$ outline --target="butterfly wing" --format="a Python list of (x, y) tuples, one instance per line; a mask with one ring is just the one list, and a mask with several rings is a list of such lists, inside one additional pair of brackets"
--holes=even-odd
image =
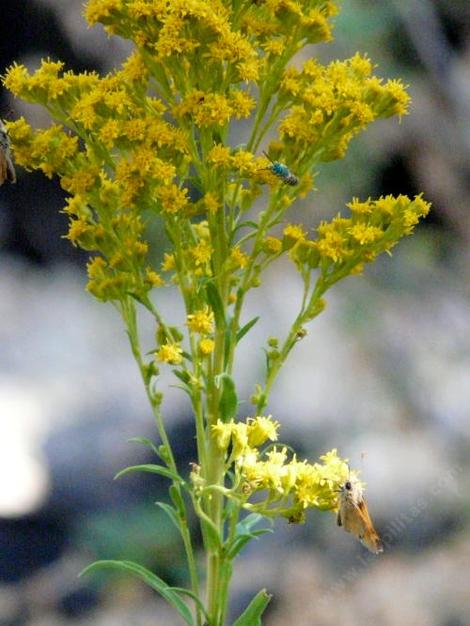
[(337, 522), (339, 526), (343, 526), (346, 531), (354, 535), (370, 551), (376, 554), (383, 550), (382, 543), (372, 523), (365, 500), (362, 498), (355, 502), (350, 499), (344, 498), (341, 502), (337, 517)]
[(372, 552), (376, 554), (383, 551), (383, 545), (375, 529), (369, 514), (367, 505), (365, 499), (361, 499), (356, 505), (363, 529), (363, 533), (361, 537), (359, 537), (362, 543)]

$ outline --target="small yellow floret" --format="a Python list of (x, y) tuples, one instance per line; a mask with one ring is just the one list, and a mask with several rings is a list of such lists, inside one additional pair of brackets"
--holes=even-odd
[(159, 349), (156, 353), (156, 357), (159, 361), (167, 363), (174, 365), (177, 365), (181, 363), (183, 359), (181, 346), (177, 343), (164, 343)]
[(146, 281), (153, 287), (158, 287), (162, 286), (166, 283), (165, 282), (161, 276), (156, 272), (150, 268), (146, 268)]
[(174, 214), (183, 211), (187, 206), (189, 202), (187, 195), (187, 189), (178, 187), (174, 184), (160, 187), (157, 192), (157, 196), (161, 203), (162, 208), (165, 212)]
[(202, 334), (209, 334), (213, 332), (214, 322), (214, 315), (212, 311), (207, 306), (202, 309), (198, 310), (191, 314), (187, 315), (187, 326), (192, 332), (196, 332)]
[(162, 272), (163, 271), (169, 271), (175, 269), (175, 261), (174, 254), (166, 253), (164, 253), (164, 259), (161, 265)]
[(212, 192), (208, 192), (204, 195), (203, 200), (204, 204), (208, 212), (212, 214), (217, 212), (221, 208), (221, 204), (218, 199), (216, 195)]
[(244, 454), (248, 447), (248, 425), (243, 422), (237, 422), (232, 425), (232, 459), (236, 461), (238, 459)]
[(217, 144), (210, 150), (207, 156), (207, 161), (217, 166), (229, 166), (231, 163), (231, 157), (229, 148), (221, 144)]
[(231, 250), (230, 254), (230, 258), (234, 265), (239, 268), (242, 269), (246, 267), (248, 263), (249, 258), (247, 254), (238, 247), (236, 247)]
[(297, 224), (288, 224), (283, 231), (284, 236), (288, 238), (292, 239), (296, 241), (301, 241), (305, 240), (306, 236), (306, 232), (301, 225)]
[(199, 348), (201, 353), (205, 356), (210, 355), (213, 351), (215, 346), (215, 342), (211, 339), (207, 338), (203, 338), (199, 343)]
[(282, 241), (277, 238), (272, 236), (268, 236), (263, 243), (263, 249), (266, 253), (271, 254), (279, 254), (282, 249)]
[(226, 451), (230, 443), (232, 432), (233, 422), (224, 423), (219, 419), (215, 425), (212, 425), (211, 430), (212, 435), (215, 440), (216, 444), (220, 451)]
[(278, 437), (277, 433), (279, 426), (279, 422), (273, 420), (271, 416), (259, 416), (247, 419), (248, 427), (248, 445), (251, 447), (258, 447), (265, 443), (268, 439), (271, 441), (276, 441)]

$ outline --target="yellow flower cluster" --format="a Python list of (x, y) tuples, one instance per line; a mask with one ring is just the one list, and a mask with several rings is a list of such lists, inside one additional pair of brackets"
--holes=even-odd
[(356, 199), (347, 205), (352, 214), (350, 218), (338, 216), (329, 222), (323, 222), (316, 228), (316, 238), (309, 240), (300, 227), (287, 226), (284, 232), (283, 247), (290, 250), (291, 257), (300, 265), (305, 264), (311, 268), (320, 267), (325, 274), (329, 274), (333, 266), (340, 271), (347, 269), (349, 273), (360, 271), (363, 264), (373, 261), (379, 254), (390, 251), (402, 237), (410, 235), (421, 218), (425, 217), (430, 209), (430, 204), (422, 199), (421, 194), (413, 199), (401, 195), (396, 198), (392, 196), (382, 197), (376, 200), (369, 199), (363, 203)]
[[(260, 416), (249, 419), (245, 422), (235, 422), (223, 423), (219, 421), (212, 428), (212, 435), (219, 449), (227, 455), (227, 465), (234, 464), (235, 478), (235, 486), (233, 496), (242, 500), (245, 508), (270, 516), (283, 516), (297, 522), (302, 521), (305, 508), (315, 508), (326, 510), (336, 509), (338, 502), (338, 491), (348, 478), (357, 476), (355, 472), (351, 472), (346, 460), (339, 458), (336, 448), (320, 457), (320, 463), (309, 463), (305, 461), (298, 461), (295, 455), (289, 455), (287, 448), (283, 446), (268, 447), (267, 452), (262, 452), (259, 448), (268, 441), (277, 441), (279, 423), (268, 417)], [(250, 497), (257, 492), (256, 503), (250, 502)], [(265, 499), (260, 498), (260, 492), (265, 492)]]
[(50, 178), (57, 172), (66, 172), (71, 170), (70, 165), (78, 151), (78, 137), (68, 134), (60, 125), (53, 125), (49, 129), (35, 132), (22, 116), (17, 120), (6, 124), (7, 129), (11, 140), (14, 145), (16, 163), (28, 169), (39, 169)]
[(320, 2), (316, 0), (264, 0), (251, 2), (251, 10), (246, 12), (242, 20), (242, 29), (252, 37), (256, 37), (260, 46), (269, 55), (278, 56), (298, 46), (301, 41), (303, 45), (329, 41), (332, 37), (332, 28), (329, 20), (338, 12), (337, 3), (330, 0), (324, 0)]
[(318, 160), (328, 161), (343, 157), (350, 141), (359, 131), (376, 119), (406, 114), (408, 105), (410, 99), (401, 81), (393, 80), (384, 83), (378, 78), (372, 75), (373, 66), (368, 58), (358, 54), (345, 61), (334, 61), (325, 67), (313, 59), (307, 60), (300, 71), (291, 66), (285, 70), (278, 101), (290, 110), (279, 125), (280, 136), (293, 152), (307, 150), (313, 145)]
[[(200, 282), (212, 276), (222, 253), (213, 237), (224, 230), (213, 225), (231, 212), (232, 227), (241, 213), (249, 210), (265, 183), (270, 185), (277, 213), (276, 225), (292, 202), (313, 189), (312, 168), (320, 161), (342, 157), (352, 137), (375, 118), (405, 114), (409, 97), (400, 81), (383, 82), (372, 74), (373, 66), (368, 58), (357, 54), (348, 60), (324, 66), (310, 58), (299, 70), (288, 62), (305, 45), (331, 39), (331, 19), (338, 11), (333, 0), (242, 0), (234, 4), (221, 0), (88, 0), (84, 13), (90, 25), (101, 22), (108, 32), (132, 40), (136, 49), (120, 67), (103, 77), (93, 72), (72, 73), (59, 61), (43, 60), (38, 70), (31, 73), (22, 65), (12, 64), (3, 78), (4, 86), (21, 99), (44, 106), (59, 123), (35, 132), (23, 118), (7, 125), (16, 162), (28, 169), (39, 169), (48, 176), (59, 175), (62, 186), (70, 195), (65, 211), (70, 219), (68, 238), (75, 244), (97, 255), (91, 261), (89, 290), (101, 299), (118, 299), (132, 293), (138, 296), (165, 283), (150, 262), (143, 227), (158, 215), (176, 249), (165, 256), (162, 271), (177, 271), (172, 278), (198, 290)], [(401, 196), (351, 204), (352, 217), (321, 224), (312, 241), (299, 225), (287, 225), (281, 238), (265, 233), (254, 255), (249, 255), (250, 235), (240, 246), (231, 232), (225, 231), (231, 242), (224, 247), (221, 270), (230, 276), (230, 291), (235, 289), (241, 273), (260, 250), (266, 255), (266, 263), (285, 251), (302, 268), (347, 266), (351, 272), (393, 246), (400, 237), (409, 233), (430, 208), (419, 196), (412, 201)], [(224, 143), (233, 121), (251, 116), (256, 105), (252, 94), (258, 94), (260, 109), (248, 147), (231, 148)], [(278, 122), (280, 136), (269, 145), (269, 158), (258, 154), (264, 132)], [(289, 171), (297, 184), (286, 185), (286, 178), (275, 173), (271, 159)], [(200, 339), (200, 352), (207, 355), (213, 350), (208, 336)]]
[[(73, 244), (90, 251), (99, 251), (101, 256), (93, 257), (88, 266), (89, 282), (87, 288), (97, 298), (105, 301), (119, 299), (123, 293), (133, 293), (140, 296), (154, 287), (159, 287), (165, 284), (160, 275), (147, 264), (148, 245), (142, 238), (144, 227), (141, 217), (135, 212), (128, 210), (116, 211), (116, 199), (119, 199), (119, 188), (116, 183), (97, 173), (94, 168), (80, 170), (80, 176), (76, 173), (72, 177), (63, 176), (62, 185), (75, 194), (68, 199), (64, 211), (70, 218), (68, 237)], [(95, 188), (99, 192), (92, 194), (93, 208), (86, 190), (96, 183)], [(98, 218), (100, 212), (109, 216), (105, 227)], [(100, 207), (98, 211), (93, 207)]]
[(180, 102), (173, 107), (172, 112), (176, 119), (183, 120), (186, 118), (193, 121), (196, 126), (200, 128), (211, 127), (224, 127), (233, 118), (238, 119), (248, 117), (256, 105), (256, 101), (246, 92), (241, 90), (233, 90), (226, 96), (220, 93), (206, 93), (200, 90), (195, 90), (189, 94)]
[[(351, 474), (346, 461), (339, 458), (335, 449), (319, 458), (323, 462), (311, 464), (306, 461), (299, 462), (295, 456), (289, 459), (287, 448), (279, 448), (275, 447), (262, 457), (258, 454), (251, 451), (241, 458), (238, 465), (244, 491), (248, 487), (251, 492), (267, 491), (266, 505), (272, 514), (280, 507), (285, 507), (284, 515), (297, 521), (303, 518), (297, 514), (308, 508), (315, 508), (327, 510), (336, 508), (338, 490)], [(256, 505), (259, 511), (260, 506)]]
[[(123, 293), (134, 293), (137, 295), (142, 294), (154, 287), (159, 287), (165, 284), (161, 276), (150, 267), (144, 267), (139, 274), (119, 269), (119, 263), (127, 261), (116, 254), (109, 263), (103, 256), (98, 256), (92, 257), (87, 265), (87, 269), (89, 281), (87, 285), (87, 290), (97, 298), (103, 301), (113, 300), (117, 300), (121, 298)], [(145, 245), (140, 252), (141, 255), (146, 253)], [(85, 238), (86, 233), (80, 233), (80, 239)], [(93, 233), (89, 236), (93, 237)]]
[(222, 77), (221, 72), (225, 71), (233, 77), (233, 82), (255, 80), (258, 76), (258, 63), (257, 54), (248, 37), (233, 29), (230, 18), (230, 12), (222, 0), (173, 0), (169, 3), (165, 0), (90, 0), (87, 5), (85, 15), (90, 25), (101, 22), (110, 33), (119, 35), (133, 40), (146, 56), (151, 56), (155, 63), (162, 67), (170, 67), (174, 64), (185, 67), (184, 60), (189, 60), (196, 55), (205, 59), (205, 72), (212, 77), (214, 86)]
[(190, 211), (186, 188), (174, 182), (181, 168), (186, 169), (188, 163), (187, 134), (163, 118), (166, 108), (161, 99), (147, 95), (148, 73), (140, 53), (134, 52), (119, 70), (100, 79), (95, 73), (63, 72), (63, 63), (45, 60), (34, 74), (30, 74), (24, 66), (15, 64), (5, 74), (4, 83), (14, 94), (30, 102), (46, 105), (58, 119), (66, 119), (65, 124), (54, 124), (48, 129), (34, 131), (23, 118), (8, 124), (16, 162), (27, 169), (38, 169), (48, 176), (59, 175), (63, 188), (71, 194), (65, 210), (70, 219), (68, 237), (73, 244), (100, 254), (89, 263), (90, 282), (87, 289), (102, 300), (117, 299), (130, 292), (138, 295), (164, 283), (155, 270), (147, 265), (147, 244), (142, 240), (143, 222), (140, 214), (144, 206), (150, 206), (158, 211), (174, 214)]
[(276, 441), (279, 423), (270, 416), (257, 416), (249, 419), (245, 422), (237, 422), (231, 421), (224, 424), (220, 419), (216, 424), (212, 426), (212, 435), (215, 440), (218, 447), (222, 452), (226, 452), (231, 444), (232, 449), (230, 457), (231, 461), (236, 461), (243, 455), (257, 447), (262, 446), (267, 440)]
[(217, 144), (208, 152), (207, 159), (208, 163), (215, 165), (217, 168), (224, 169), (231, 172), (237, 172), (240, 177), (249, 177), (267, 170), (267, 163), (265, 157), (256, 158), (252, 152), (240, 149), (232, 153), (229, 148), (221, 144)]

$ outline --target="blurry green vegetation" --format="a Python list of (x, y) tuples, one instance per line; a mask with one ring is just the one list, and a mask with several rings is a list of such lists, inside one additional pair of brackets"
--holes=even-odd
[[(99, 560), (105, 558), (135, 561), (157, 572), (176, 585), (185, 582), (185, 572), (184, 553), (179, 534), (165, 513), (154, 505), (143, 504), (134, 505), (127, 510), (117, 510), (102, 512), (87, 516), (78, 523), (75, 530), (74, 542), (82, 548), (90, 552), (93, 559)], [(110, 577), (108, 572), (100, 572), (96, 575), (103, 581)], [(129, 578), (123, 573), (122, 578)]]

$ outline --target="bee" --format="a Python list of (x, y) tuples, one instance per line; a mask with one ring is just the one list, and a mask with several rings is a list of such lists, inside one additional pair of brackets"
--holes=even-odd
[(371, 520), (366, 502), (363, 496), (363, 490), (361, 484), (357, 481), (348, 479), (340, 489), (339, 502), (339, 508), (337, 514), (337, 522), (338, 526), (342, 526), (346, 531), (352, 533), (372, 553), (377, 554), (383, 551), (383, 544), (375, 529)]
[(292, 173), (286, 165), (281, 163), (277, 161), (273, 161), (269, 155), (265, 152), (262, 153), (271, 161), (272, 165), (266, 169), (270, 170), (271, 172), (279, 178), (286, 184), (290, 186), (295, 186), (299, 184), (299, 179), (296, 175)]
[(0, 119), (0, 186), (7, 180), (12, 183), (16, 183), (16, 174), (11, 155), (10, 146), (10, 140), (6, 128)]

